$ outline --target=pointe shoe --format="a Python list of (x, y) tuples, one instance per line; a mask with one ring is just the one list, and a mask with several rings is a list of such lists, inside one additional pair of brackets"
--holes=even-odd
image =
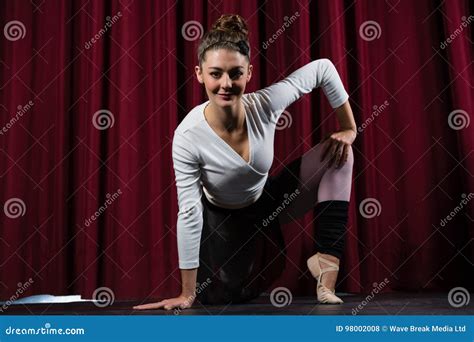
[[(317, 279), (317, 288), (316, 290), (317, 294), (317, 298), (320, 303), (327, 304), (340, 304), (344, 301), (335, 295), (335, 291), (331, 290), (322, 284), (321, 279), (323, 274), (329, 271), (338, 271), (340, 266), (322, 257), (317, 253), (307, 260), (307, 264), (308, 268), (315, 279)], [(330, 266), (321, 269), (320, 261)]]

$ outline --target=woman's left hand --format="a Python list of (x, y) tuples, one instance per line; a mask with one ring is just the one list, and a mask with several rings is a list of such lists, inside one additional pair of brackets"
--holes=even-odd
[(355, 140), (357, 134), (355, 130), (350, 129), (346, 129), (333, 133), (322, 142), (327, 145), (324, 147), (323, 152), (321, 156), (321, 163), (327, 157), (329, 158), (328, 169), (334, 165), (338, 168), (342, 167), (347, 160), (349, 153), (349, 148)]

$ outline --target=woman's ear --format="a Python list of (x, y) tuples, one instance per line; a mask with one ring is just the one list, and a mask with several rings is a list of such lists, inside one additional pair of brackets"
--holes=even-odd
[(249, 82), (252, 76), (253, 65), (249, 64), (248, 68), (247, 83)]
[(197, 79), (201, 84), (204, 83), (203, 79), (202, 70), (200, 66), (195, 66), (195, 71)]

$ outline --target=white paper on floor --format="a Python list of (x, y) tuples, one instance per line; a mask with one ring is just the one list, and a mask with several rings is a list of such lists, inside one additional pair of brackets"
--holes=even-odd
[(9, 305), (24, 304), (50, 303), (61, 303), (84, 302), (95, 302), (95, 300), (87, 299), (82, 299), (81, 295), (75, 295), (57, 296), (45, 294), (41, 295), (35, 295), (18, 299), (14, 301), (6, 301), (0, 302), (0, 305), (9, 304)]

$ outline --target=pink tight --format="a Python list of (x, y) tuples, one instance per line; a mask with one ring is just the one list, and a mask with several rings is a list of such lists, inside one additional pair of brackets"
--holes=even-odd
[(300, 193), (295, 199), (284, 215), (280, 215), (280, 222), (285, 223), (290, 222), (296, 218), (301, 217), (310, 210), (318, 203), (332, 200), (349, 201), (351, 192), (352, 174), (354, 159), (352, 148), (349, 146), (349, 154), (347, 160), (341, 168), (337, 169), (333, 166), (329, 169), (326, 168), (329, 161), (328, 155), (321, 163), (320, 158), (323, 152), (324, 143), (319, 143), (310, 150), (305, 153), (299, 160), (300, 166), (298, 171), (299, 175), (292, 175), (298, 178), (298, 189)]

